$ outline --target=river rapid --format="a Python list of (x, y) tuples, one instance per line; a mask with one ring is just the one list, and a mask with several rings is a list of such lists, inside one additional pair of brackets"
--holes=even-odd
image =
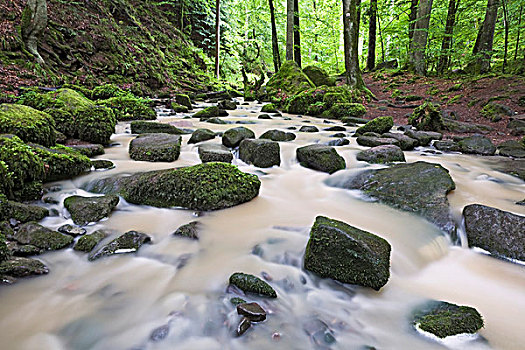
[[(331, 175), (301, 167), (295, 157), (296, 148), (313, 143), (327, 143), (335, 132), (321, 130), (332, 126), (321, 119), (283, 114), (290, 120), (277, 117), (271, 120), (258, 120), (261, 104), (251, 103), (239, 107), (223, 120), (255, 123), (247, 125), (258, 136), (271, 128), (294, 132), (298, 138), (292, 142), (281, 142), (281, 166), (264, 169), (245, 164), (236, 157), (233, 161), (242, 171), (257, 174), (262, 182), (260, 194), (252, 201), (230, 209), (201, 213), (180, 209), (162, 209), (128, 204), (123, 199), (109, 218), (87, 227), (88, 233), (104, 228), (120, 233), (135, 229), (151, 236), (154, 244), (142, 246), (137, 253), (120, 255), (89, 262), (86, 255), (70, 248), (37, 256), (51, 269), (47, 276), (22, 280), (15, 285), (0, 288), (0, 348), (5, 350), (164, 349), (346, 349), (475, 349), (523, 349), (525, 342), (523, 319), (525, 312), (525, 266), (494, 258), (464, 246), (455, 246), (435, 227), (420, 217), (371, 201), (360, 193), (330, 186), (364, 169), (383, 167), (355, 160), (356, 153), (362, 149), (350, 135), (355, 128), (346, 127), (350, 145), (335, 148), (347, 162), (347, 169)], [(338, 283), (318, 277), (302, 269), (302, 258), (312, 224), (318, 214), (336, 219), (385, 238), (392, 246), (390, 280), (380, 291)], [(525, 198), (525, 184), (517, 178), (492, 170), (482, 157), (427, 152), (432, 149), (421, 147), (404, 154), (408, 163), (422, 160), (439, 164), (448, 169), (457, 187), (448, 197), (454, 217), (459, 223), (464, 205), (478, 203), (525, 215), (525, 207), (514, 204)], [(58, 199), (60, 204), (44, 204), (60, 214), (41, 221), (44, 226), (54, 229), (71, 221), (62, 201), (73, 194), (90, 195), (80, 188), (93, 179), (137, 172), (200, 164), (196, 146), (187, 144), (190, 135), (184, 135), (180, 158), (172, 163), (135, 162), (128, 157), (128, 146), (134, 135), (129, 134), (129, 124), (121, 122), (112, 138), (114, 145), (98, 158), (112, 160), (117, 168), (107, 171), (95, 171), (71, 180), (51, 184), (62, 188), (46, 195)], [(429, 298), (475, 307), (484, 318), (485, 326), (477, 336), (448, 338), (444, 341), (433, 340), (416, 332), (411, 325), (411, 311)], [(231, 336), (240, 319), (230, 301), (235, 294), (228, 287), (228, 277), (235, 272), (250, 273), (266, 279), (277, 290), (278, 298), (270, 300), (247, 294), (244, 299), (257, 302), (269, 313), (266, 321), (256, 325), (241, 337)], [(217, 125), (160, 113), (158, 120), (184, 128), (206, 128), (221, 132), (237, 125)], [(195, 241), (172, 236), (177, 227), (195, 220), (202, 222), (200, 240)], [(306, 133), (285, 129), (315, 124), (322, 132)], [(164, 339), (155, 341), (157, 335), (163, 332)], [(206, 142), (220, 143), (220, 138)]]

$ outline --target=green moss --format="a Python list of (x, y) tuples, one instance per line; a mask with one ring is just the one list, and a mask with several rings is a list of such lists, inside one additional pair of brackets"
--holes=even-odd
[(132, 121), (130, 125), (131, 129), (131, 133), (135, 134), (152, 133), (163, 133), (180, 135), (181, 134), (186, 134), (186, 132), (172, 125), (163, 123), (156, 122), (138, 121)]
[(336, 104), (347, 103), (349, 102), (347, 97), (345, 94), (338, 92), (327, 92), (323, 97), (323, 101), (328, 109), (329, 108), (330, 108)]
[(286, 98), (300, 92), (311, 88), (315, 86), (311, 80), (308, 77), (294, 61), (286, 61), (281, 67), (279, 71), (270, 78), (266, 85), (266, 93), (268, 98), (277, 97)]
[(98, 86), (93, 89), (90, 98), (94, 100), (104, 100), (116, 97), (122, 97), (131, 95), (131, 93), (120, 88), (114, 84), (103, 84), (105, 85)]
[(457, 95), (453, 97), (447, 102), (450, 104), (454, 104), (458, 102), (460, 101), (458, 100), (460, 100), (462, 96), (461, 95)]
[(156, 120), (156, 114), (154, 110), (151, 106), (151, 100), (141, 98), (137, 98), (130, 95), (123, 95), (125, 96), (112, 97), (108, 99), (96, 101), (99, 104), (111, 108), (119, 121), (136, 120)]
[(177, 102), (172, 102), (171, 104), (171, 108), (177, 113), (187, 113), (189, 111), (187, 107), (176, 103)]
[(9, 104), (0, 104), (0, 134), (12, 134), (16, 135), (26, 142), (34, 142), (46, 146), (50, 146), (56, 144), (55, 125), (54, 120), (46, 113), (39, 111), (28, 106)]
[(30, 244), (42, 249), (51, 250), (55, 250), (64, 248), (70, 245), (74, 241), (73, 237), (61, 234), (50, 230), (42, 226), (35, 222), (28, 222), (28, 223), (21, 225), (18, 231), (16, 232), (15, 237), (17, 241), (23, 244)]
[(34, 144), (33, 149), (35, 154), (44, 162), (45, 170), (44, 181), (48, 182), (68, 179), (81, 174), (87, 171), (91, 168), (91, 163), (90, 159), (79, 152), (65, 146), (59, 145), (50, 148), (40, 147)]
[(192, 118), (199, 118), (203, 120), (219, 116), (219, 108), (216, 106), (210, 106), (192, 115)]
[(182, 138), (178, 135), (164, 134), (143, 134), (138, 136), (133, 140), (131, 142), (129, 146), (129, 154), (131, 159), (139, 161), (162, 162), (173, 162), (179, 158)]
[(190, 111), (192, 108), (191, 100), (189, 96), (185, 94), (176, 94), (175, 97), (175, 104), (181, 105), (182, 106), (187, 108), (186, 113), (189, 109)]
[(264, 105), (261, 110), (262, 113), (275, 113), (277, 112), (277, 108), (273, 103), (269, 103), (269, 104)]
[(309, 89), (292, 96), (286, 99), (284, 110), (289, 113), (298, 114), (304, 114), (308, 112), (310, 106), (323, 103), (325, 108), (330, 108), (333, 104), (342, 102), (349, 103), (357, 100), (360, 95), (359, 91), (352, 90), (346, 87), (335, 87), (322, 86)]
[(248, 274), (238, 272), (231, 275), (229, 279), (229, 283), (239, 288), (245, 292), (247, 292), (275, 298), (277, 297), (275, 290), (267, 283), (255, 276)]
[(440, 110), (437, 106), (430, 102), (425, 102), (424, 104), (416, 108), (410, 117), (409, 116), (408, 122), (419, 130), (430, 131), (438, 131), (444, 129), (443, 119)]
[(14, 186), (13, 180), (12, 178), (13, 174), (9, 171), (8, 165), (2, 160), (1, 162), (0, 160), (0, 177), (3, 181), (0, 181), (0, 195), (3, 194), (11, 192), (11, 191)]
[(393, 126), (393, 118), (389, 116), (379, 117), (372, 120), (368, 122), (364, 125), (356, 130), (356, 134), (361, 135), (367, 132), (373, 132), (381, 134), (388, 132)]
[(235, 306), (246, 303), (247, 302), (243, 299), (238, 297), (235, 297), (230, 299), (231, 304)]
[(325, 70), (319, 67), (313, 66), (311, 65), (304, 68), (303, 71), (313, 83), (316, 86), (324, 86), (322, 85), (330, 86), (334, 86), (335, 84), (335, 79), (331, 78)]
[(338, 103), (333, 105), (330, 109), (322, 113), (322, 117), (329, 119), (337, 119), (341, 120), (344, 118), (352, 117), (357, 118), (363, 117), (366, 113), (366, 108), (362, 104), (356, 103)]
[(64, 206), (69, 212), (76, 225), (85, 225), (91, 222), (96, 222), (110, 215), (110, 214), (119, 202), (119, 197), (115, 195), (107, 195), (109, 196), (93, 197), (72, 196), (65, 199)]
[(326, 104), (323, 102), (316, 102), (316, 103), (309, 105), (307, 110), (306, 114), (312, 116), (317, 116), (323, 113), (327, 108)]
[(4, 201), (4, 219), (15, 219), (21, 223), (25, 223), (31, 221), (39, 221), (45, 218), (48, 214), (48, 209), (38, 206), (25, 204), (13, 201)]
[(86, 87), (78, 85), (72, 84), (63, 84), (62, 87), (63, 88), (74, 90), (80, 93), (85, 97), (87, 98), (91, 98), (92, 92), (92, 90)]
[(91, 234), (85, 235), (79, 238), (73, 249), (79, 251), (87, 253), (91, 252), (99, 242), (110, 235), (107, 231), (101, 230), (97, 230)]

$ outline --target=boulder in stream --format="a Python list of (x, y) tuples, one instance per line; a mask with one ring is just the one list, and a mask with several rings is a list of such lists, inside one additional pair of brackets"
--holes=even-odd
[(239, 150), (239, 155), (240, 159), (247, 163), (252, 164), (257, 167), (264, 168), (268, 168), (274, 166), (279, 166), (281, 162), (280, 155), (280, 148), (279, 143), (274, 141), (261, 139), (245, 139), (240, 143)]
[(199, 156), (202, 162), (203, 163), (214, 162), (218, 162), (231, 163), (233, 159), (233, 155), (229, 148), (219, 144), (211, 144), (207, 143), (199, 146), (198, 150)]
[(362, 146), (373, 147), (375, 147), (385, 145), (394, 145), (399, 147), (400, 143), (397, 139), (372, 136), (363, 135), (357, 137), (357, 143)]
[(209, 129), (202, 128), (194, 131), (188, 142), (188, 144), (192, 144), (214, 139), (216, 136), (215, 132)]
[(298, 148), (296, 151), (297, 158), (301, 165), (308, 168), (324, 172), (331, 174), (339, 170), (345, 169), (346, 165), (344, 158), (340, 156), (334, 148), (330, 146), (317, 144), (314, 144)]
[(49, 215), (49, 212), (47, 208), (26, 204), (4, 199), (0, 195), (0, 220), (4, 219), (14, 219), (22, 223), (25, 223), (31, 221), (39, 221)]
[(129, 146), (129, 152), (131, 159), (139, 161), (162, 162), (172, 162), (178, 159), (180, 152), (182, 138), (178, 135), (174, 135), (161, 133), (156, 134), (145, 134), (137, 136), (136, 138), (132, 140)]
[(238, 272), (231, 275), (229, 279), (229, 283), (237, 287), (243, 291), (273, 298), (278, 297), (275, 291), (270, 285), (259, 278), (253, 275)]
[(90, 234), (80, 237), (73, 248), (75, 250), (87, 253), (91, 252), (97, 245), (99, 243), (104, 239), (110, 236), (112, 234), (108, 231), (104, 230), (98, 230)]
[(259, 138), (262, 139), (268, 139), (274, 141), (282, 142), (286, 142), (295, 140), (296, 136), (294, 133), (281, 131), (282, 130), (271, 129), (273, 130), (269, 130), (262, 134)]
[(359, 152), (356, 156), (357, 160), (361, 161), (365, 161), (371, 163), (383, 163), (402, 162), (406, 162), (405, 157), (403, 152), (401, 148), (397, 146), (393, 145), (383, 145), (375, 147)]
[(35, 222), (29, 222), (20, 226), (18, 231), (15, 233), (14, 237), (19, 243), (32, 245), (45, 250), (56, 250), (64, 248), (70, 245), (74, 241), (73, 237), (59, 233), (60, 232), (53, 231)]
[(399, 147), (403, 150), (411, 150), (418, 146), (419, 144), (418, 140), (412, 138), (400, 133), (394, 133), (390, 132), (388, 133), (384, 133), (380, 136), (383, 138), (391, 138), (395, 139), (399, 141)]
[(497, 146), (498, 152), (499, 150), (499, 155), (507, 157), (518, 158), (525, 158), (525, 145), (521, 142), (514, 140), (510, 140), (503, 142)]
[(68, 145), (66, 146), (69, 147), (73, 149), (81, 154), (86, 156), (89, 157), (93, 157), (98, 155), (102, 155), (105, 153), (104, 146), (100, 144), (95, 144), (84, 143), (80, 144), (76, 144)]
[(393, 118), (389, 116), (379, 117), (369, 121), (364, 125), (356, 130), (356, 135), (361, 135), (367, 132), (374, 132), (380, 134), (387, 133), (393, 126)]
[(116, 254), (136, 252), (143, 244), (151, 242), (151, 237), (143, 233), (135, 231), (128, 231), (122, 235), (105, 245), (93, 252), (88, 256), (88, 260), (93, 261), (100, 258)]
[(38, 275), (47, 274), (49, 270), (46, 265), (39, 261), (39, 260), (22, 257), (14, 257), (0, 263), (0, 279), (4, 279), (4, 276), (9, 276), (14, 278), (25, 277), (34, 275)]
[(391, 246), (386, 240), (371, 233), (359, 229), (340, 221), (318, 216), (310, 232), (310, 238), (307, 245), (304, 257), (304, 268), (321, 276), (331, 278), (344, 283), (356, 284), (361, 286), (368, 287), (378, 290), (386, 284), (389, 278), (390, 256)]
[(476, 154), (483, 155), (487, 156), (494, 155), (496, 151), (496, 147), (489, 138), (481, 135), (475, 135), (459, 139), (458, 140), (458, 144), (461, 148), (461, 152), (469, 154)]
[(201, 226), (200, 222), (196, 221), (194, 221), (187, 224), (181, 226), (172, 234), (175, 236), (183, 237), (195, 240), (199, 240), (199, 231)]
[(319, 130), (316, 126), (306, 125), (305, 126), (301, 126), (301, 129), (300, 127), (299, 132), (315, 133), (320, 131)]
[(132, 134), (158, 133), (173, 134), (177, 135), (186, 134), (187, 132), (169, 124), (157, 122), (139, 121), (132, 121), (130, 125)]
[(192, 115), (192, 118), (198, 118), (201, 120), (206, 120), (211, 118), (218, 117), (220, 111), (218, 106), (212, 106), (202, 109), (204, 110), (199, 111)]
[(247, 139), (252, 139), (256, 137), (253, 131), (245, 127), (240, 127), (236, 127), (225, 131), (222, 137), (222, 144), (227, 147), (232, 148), (239, 146), (242, 140)]
[(403, 134), (411, 138), (418, 140), (419, 144), (422, 146), (427, 146), (430, 144), (432, 140), (440, 140), (444, 137), (443, 136), (442, 134), (438, 132), (426, 131), (418, 131), (408, 130)]
[(71, 196), (65, 199), (64, 204), (65, 208), (69, 211), (74, 222), (78, 225), (85, 225), (91, 222), (96, 222), (110, 215), (110, 214), (119, 203), (119, 197), (115, 195), (108, 195), (106, 196), (93, 197)]

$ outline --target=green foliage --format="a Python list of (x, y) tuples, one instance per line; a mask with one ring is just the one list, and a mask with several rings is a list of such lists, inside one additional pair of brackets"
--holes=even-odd
[(51, 148), (40, 147), (36, 145), (32, 148), (36, 154), (44, 163), (45, 169), (44, 181), (54, 181), (66, 179), (79, 175), (91, 168), (91, 162), (89, 158), (70, 148), (61, 145), (57, 145)]
[(142, 98), (138, 98), (128, 94), (121, 96), (111, 97), (107, 99), (97, 101), (97, 104), (111, 108), (119, 121), (134, 120), (152, 120), (156, 119), (156, 114), (154, 110), (151, 106), (151, 100)]
[(30, 107), (21, 105), (7, 104), (2, 104), (0, 107), (0, 134), (12, 134), (16, 135), (26, 142), (33, 142), (47, 146), (54, 145), (56, 141), (54, 121), (47, 113), (41, 112)]
[(98, 86), (93, 89), (90, 98), (93, 100), (106, 100), (111, 98), (129, 96), (130, 94), (129, 92), (124, 90), (120, 88), (114, 84), (103, 84), (105, 85)]

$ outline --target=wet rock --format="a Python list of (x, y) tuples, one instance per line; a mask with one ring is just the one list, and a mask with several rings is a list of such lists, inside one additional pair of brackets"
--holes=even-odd
[(222, 137), (222, 144), (227, 147), (234, 148), (240, 145), (241, 141), (245, 139), (251, 139), (255, 138), (254, 132), (247, 128), (243, 127), (236, 127), (225, 131)]
[(359, 152), (356, 156), (357, 160), (361, 161), (365, 161), (371, 163), (381, 163), (402, 162), (406, 162), (405, 157), (403, 152), (401, 148), (397, 146), (393, 145), (383, 145), (381, 146), (373, 147), (373, 148)]
[(230, 150), (226, 147), (222, 145), (218, 144), (204, 144), (199, 146), (198, 151), (200, 159), (201, 159), (202, 163), (213, 162), (220, 162), (231, 163), (233, 159), (233, 155)]
[(496, 256), (525, 261), (525, 216), (521, 216), (494, 208), (478, 204), (467, 205), (463, 210), (463, 214), (465, 221), (465, 228), (469, 246), (481, 248)]
[(356, 135), (361, 135), (367, 132), (373, 132), (381, 134), (388, 132), (393, 126), (393, 117), (379, 117), (369, 121), (364, 125), (356, 130)]
[(49, 271), (46, 265), (41, 262), (37, 260), (28, 258), (20, 257), (14, 257), (6, 261), (0, 262), (0, 276), (8, 276), (17, 278), (30, 276), (37, 275), (47, 274)]
[(490, 155), (494, 155), (496, 150), (496, 146), (492, 142), (491, 140), (484, 136), (480, 135), (473, 135), (473, 136), (462, 138), (461, 139), (457, 138), (458, 142), (462, 152), (469, 154)]
[(88, 256), (88, 260), (93, 261), (100, 258), (117, 254), (136, 252), (142, 245), (151, 242), (151, 237), (143, 233), (135, 231), (128, 231), (122, 235), (103, 246), (99, 249), (93, 252)]
[(83, 235), (86, 233), (86, 229), (82, 228), (83, 227), (74, 226), (69, 224), (65, 224), (65, 225), (60, 226), (57, 231), (61, 233), (69, 235), (74, 237), (78, 236)]
[(359, 145), (364, 146), (371, 147), (375, 147), (383, 145), (394, 145), (399, 147), (400, 143), (398, 140), (391, 138), (386, 138), (371, 136), (359, 136), (356, 141)]
[(119, 197), (115, 195), (106, 195), (108, 196), (94, 197), (71, 196), (65, 199), (64, 204), (65, 208), (69, 211), (74, 222), (78, 225), (85, 225), (92, 222), (96, 222), (106, 217), (108, 217), (118, 204), (119, 202)]
[(169, 324), (168, 324), (158, 327), (151, 332), (149, 339), (154, 342), (158, 342), (166, 338), (169, 334), (170, 328)]
[(354, 117), (344, 117), (342, 120), (342, 121), (345, 125), (348, 124), (365, 124), (369, 122), (370, 120), (362, 118)]
[(212, 130), (206, 129), (201, 128), (194, 131), (188, 142), (188, 144), (192, 144), (201, 142), (213, 139), (217, 136), (216, 135)]
[(173, 134), (177, 135), (186, 134), (188, 133), (172, 125), (163, 123), (156, 122), (138, 121), (132, 121), (130, 125), (132, 134), (155, 133)]
[(461, 148), (457, 143), (452, 140), (444, 140), (440, 141), (434, 141), (433, 146), (437, 149), (441, 151), (448, 152), (461, 152)]
[(248, 274), (238, 272), (231, 275), (229, 279), (229, 283), (239, 288), (243, 291), (273, 298), (277, 297), (275, 290), (267, 283), (255, 276)]
[(92, 160), (91, 163), (93, 167), (97, 170), (107, 170), (115, 168), (115, 166), (113, 162), (108, 160), (100, 160), (96, 159), (98, 160)]
[(237, 305), (246, 303), (247, 302), (243, 299), (238, 297), (234, 297), (230, 299), (230, 301), (234, 306), (238, 306)]
[(88, 157), (93, 157), (99, 155), (101, 155), (105, 153), (103, 145), (99, 144), (80, 144), (78, 145), (68, 145), (68, 148), (69, 147), (79, 152), (79, 153)]
[(304, 268), (321, 276), (331, 278), (345, 283), (349, 283), (371, 288), (378, 290), (386, 284), (389, 278), (390, 256), (391, 247), (387, 241), (371, 233), (358, 229), (340, 221), (318, 216), (310, 232), (310, 238), (307, 245), (304, 257)]
[(509, 140), (502, 143), (497, 146), (498, 152), (499, 150), (499, 155), (507, 157), (520, 158), (525, 158), (525, 145), (517, 141), (513, 140)]
[(131, 159), (139, 161), (164, 162), (173, 162), (179, 158), (182, 138), (178, 135), (164, 134), (143, 134), (132, 140), (129, 146), (129, 152)]
[(426, 131), (439, 131), (443, 129), (443, 120), (441, 112), (438, 106), (433, 104), (432, 102), (425, 102), (424, 104), (414, 109), (414, 111), (410, 117), (408, 118), (408, 122), (419, 130)]
[(517, 177), (525, 181), (525, 159), (513, 159), (502, 157), (487, 157), (488, 164), (494, 169), (501, 172)]
[(76, 243), (73, 249), (79, 251), (87, 253), (91, 252), (97, 245), (100, 242), (111, 235), (110, 231), (102, 230), (98, 230), (90, 234), (82, 236)]
[(312, 169), (317, 170), (331, 174), (339, 170), (345, 169), (346, 163), (343, 157), (341, 157), (333, 147), (319, 144), (314, 144), (302, 147), (301, 147), (296, 150), (297, 159), (302, 166)]
[(3, 200), (0, 197), (0, 221), (3, 215), (7, 219), (14, 219), (22, 223), (33, 221), (39, 221), (48, 216), (49, 214), (48, 209), (34, 205), (30, 205), (8, 200)]
[(192, 105), (191, 100), (189, 96), (185, 94), (177, 94), (173, 97), (175, 97), (175, 100), (176, 104), (184, 106), (189, 110), (193, 109), (192, 108)]
[(245, 139), (240, 143), (239, 150), (239, 155), (240, 159), (249, 164), (252, 164), (257, 167), (266, 168), (271, 167), (276, 165), (279, 166), (281, 162), (280, 157), (280, 147), (278, 142), (262, 139)]
[(269, 104), (264, 105), (261, 110), (262, 113), (274, 113), (278, 112), (276, 107), (273, 103), (269, 103)]
[(270, 115), (266, 114), (262, 114), (258, 116), (258, 119), (266, 120), (270, 120), (273, 119)]
[(249, 319), (245, 317), (243, 317), (240, 322), (238, 326), (236, 331), (236, 335), (239, 336), (243, 335), (251, 326), (251, 323)]
[(455, 233), (456, 226), (450, 214), (448, 201), (446, 195), (456, 187), (447, 170), (438, 164), (423, 162), (405, 164), (396, 164), (386, 169), (366, 170), (340, 186), (349, 189), (358, 189), (386, 204), (402, 210), (419, 214), (448, 233)]
[(231, 100), (223, 100), (218, 103), (218, 107), (223, 110), (236, 110), (237, 106), (237, 104), (235, 101)]
[(148, 205), (159, 207), (181, 207), (196, 210), (213, 210), (222, 209), (234, 206), (250, 201), (259, 194), (260, 182), (256, 175), (244, 173), (234, 166), (226, 163), (212, 162), (188, 167), (139, 173), (124, 177), (113, 177), (95, 180), (87, 185), (86, 189), (90, 192), (112, 194), (119, 194), (129, 203)]
[(316, 345), (316, 349), (320, 349), (327, 350), (336, 340), (332, 331), (325, 322), (315, 317), (310, 317), (303, 325), (303, 329), (310, 338), (311, 341)]
[[(37, 247), (32, 245), (28, 245), (20, 244), (14, 241), (9, 241), (7, 244), (7, 248), (8, 248), (11, 255), (14, 256), (24, 257), (42, 254), (43, 250)], [(0, 260), (1, 261), (6, 260), (0, 257)], [(0, 255), (2, 255), (2, 253), (0, 253)]]
[(269, 130), (262, 134), (259, 138), (262, 139), (268, 139), (273, 141), (286, 142), (295, 140), (296, 136), (294, 133), (281, 131), (282, 130), (278, 130), (272, 129), (274, 130)]
[(231, 124), (231, 122), (228, 122), (221, 119), (217, 117), (213, 117), (215, 118), (211, 118), (204, 120), (209, 123), (221, 125), (226, 124)]
[(443, 129), (451, 132), (462, 133), (487, 133), (495, 129), (487, 125), (462, 122), (445, 118), (442, 123), (444, 124)]
[(250, 320), (252, 322), (260, 322), (265, 320), (266, 318), (266, 311), (258, 304), (254, 302), (252, 303), (246, 303), (240, 304), (236, 306), (237, 312), (240, 315), (244, 316)]
[(329, 146), (333, 146), (337, 147), (338, 146), (343, 146), (351, 144), (349, 143), (351, 142), (347, 139), (345, 138), (338, 138), (340, 139), (333, 140), (328, 142), (327, 145)]
[(466, 333), (475, 333), (484, 326), (483, 319), (477, 310), (471, 307), (465, 306), (460, 306), (442, 301), (429, 303), (421, 307), (414, 312), (413, 321), (413, 325), (440, 338)]
[(338, 133), (330, 135), (330, 137), (337, 138), (342, 138), (346, 137), (346, 134), (344, 133)]
[(399, 141), (399, 147), (403, 150), (411, 150), (418, 146), (419, 145), (419, 141), (417, 140), (400, 133), (385, 133), (381, 135), (381, 137), (386, 138), (391, 138), (395, 139)]
[[(174, 102), (172, 102), (171, 105), (171, 109), (173, 109), (173, 112), (178, 113), (186, 113), (190, 110), (185, 106), (181, 105)], [(168, 115), (170, 115), (169, 113)]]
[(173, 235), (187, 238), (195, 240), (199, 240), (199, 230), (201, 225), (198, 221), (194, 221), (187, 224), (180, 226), (173, 234)]
[(32, 245), (45, 250), (55, 250), (64, 248), (70, 245), (74, 241), (73, 237), (62, 234), (42, 226), (35, 222), (29, 222), (20, 226), (18, 231), (15, 233), (14, 237), (19, 243)]
[(322, 130), (329, 131), (342, 131), (342, 132), (346, 131), (346, 128), (342, 126), (331, 126), (333, 127), (329, 127)]
[(419, 144), (422, 146), (428, 146), (431, 142), (433, 140), (441, 140), (443, 136), (441, 133), (428, 131), (418, 131), (408, 130), (403, 134), (414, 139), (418, 140)]
[(319, 132), (319, 129), (317, 127), (313, 126), (302, 126), (299, 130), (299, 132), (305, 132), (312, 133)]
[(192, 115), (192, 118), (199, 118), (202, 120), (210, 119), (211, 118), (218, 117), (219, 115), (219, 107), (217, 106), (210, 106)]

